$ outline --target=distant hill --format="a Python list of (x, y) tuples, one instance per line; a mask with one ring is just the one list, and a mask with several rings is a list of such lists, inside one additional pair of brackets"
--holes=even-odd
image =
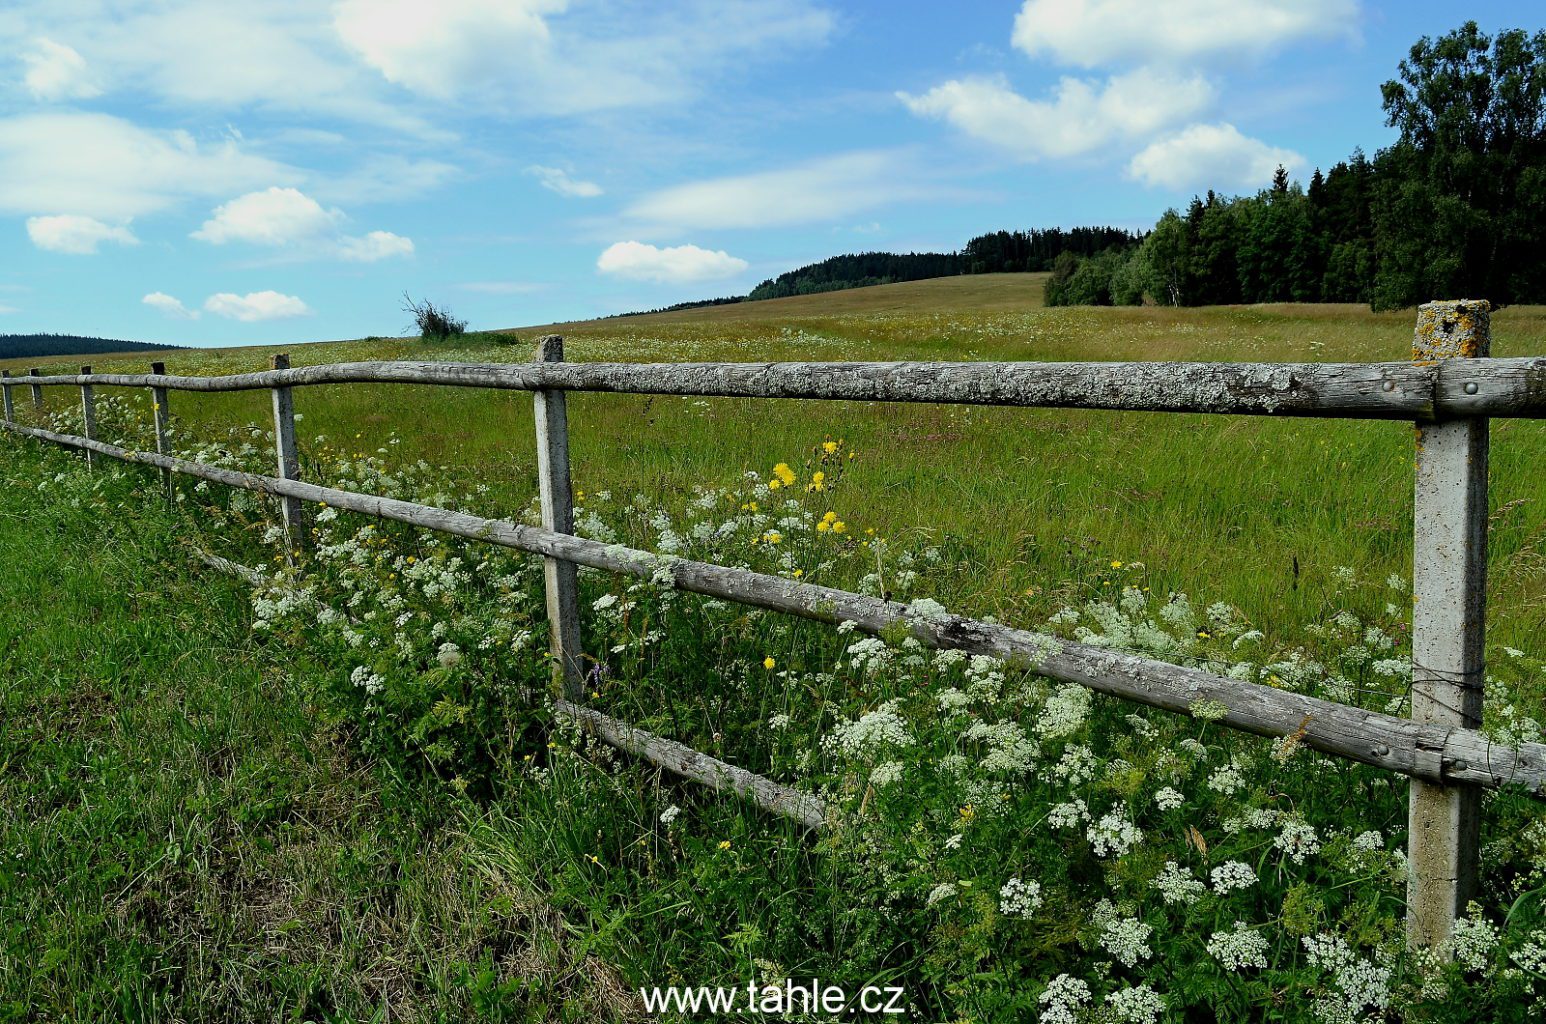
[(839, 255), (792, 270), (760, 283), (747, 295), (683, 302), (658, 309), (615, 314), (620, 317), (655, 314), (956, 276), (1051, 271), (1058, 257), (1067, 252), (1084, 259), (1111, 250), (1127, 251), (1143, 241), (1144, 234), (1113, 227), (1090, 226), (1067, 229), (1058, 228), (992, 232), (971, 238), (958, 253), (915, 253), (865, 252)]
[(142, 351), (163, 351), (183, 348), (178, 346), (59, 334), (0, 334), (0, 359), (12, 359)]

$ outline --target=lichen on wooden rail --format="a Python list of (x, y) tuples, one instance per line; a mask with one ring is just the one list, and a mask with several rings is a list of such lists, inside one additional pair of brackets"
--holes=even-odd
[(1306, 747), (1428, 781), (1470, 783), (1487, 787), (1519, 785), (1540, 797), (1546, 785), (1546, 744), (1500, 745), (1476, 730), (1423, 723), (1050, 636), (949, 614), (925, 616), (900, 603), (743, 570), (654, 554), (527, 526), (398, 500), (209, 466), (30, 427), (0, 423), (5, 430), (239, 488), (301, 499), (653, 581), (660, 586), (726, 599), (829, 623), (848, 623), (868, 634), (888, 633), (900, 623), (924, 645), (996, 657), (1037, 674), (1171, 712), (1190, 714), (1201, 704), (1225, 709), (1219, 719), (1225, 726), (1264, 736), (1300, 735)]
[(495, 364), (398, 361), (343, 363), (207, 377), (148, 374), (56, 375), (37, 379), (44, 384), (152, 387), (203, 393), (347, 383), (414, 384), (522, 390), (555, 390), (667, 395), (901, 402), (1173, 412), (1423, 420), (1442, 415), (1546, 417), (1546, 358), (1469, 360), (1424, 366), (1401, 363), (1080, 362), (537, 363)]

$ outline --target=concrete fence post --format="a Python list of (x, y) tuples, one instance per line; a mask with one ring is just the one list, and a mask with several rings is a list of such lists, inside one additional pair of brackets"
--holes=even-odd
[[(278, 477), (288, 480), (300, 480), (292, 389), (287, 385), (272, 388), (272, 398)], [(294, 563), (296, 553), (306, 544), (306, 524), (303, 503), (298, 497), (280, 496), (286, 539), (286, 561)], [(291, 368), (287, 353), (278, 353), (271, 357), (271, 370), (285, 370)]]
[[(1489, 420), (1481, 416), (1417, 423), (1414, 525), (1412, 718), (1418, 722), (1469, 729), (1480, 728), (1483, 701), (1485, 592), (1487, 551)], [(1414, 946), (1430, 948), (1441, 944), (1476, 892), (1479, 851), (1481, 788), (1457, 783), (1439, 785), (1414, 779), (1410, 784), (1409, 829), (1408, 938)], [(1490, 305), (1484, 300), (1431, 301), (1419, 308), (1413, 346), (1413, 363), (1430, 366), (1442, 360), (1488, 357), (1490, 342)], [(1438, 762), (1443, 750), (1419, 750), (1418, 754)]]
[[(554, 389), (536, 389), (534, 398), (541, 521), (543, 528), (563, 534), (573, 534), (573, 508), (565, 391)], [(550, 624), (553, 681), (564, 698), (577, 703), (582, 699), (584, 676), (580, 631), (580, 616), (576, 564), (566, 560), (546, 556), (544, 566), (547, 611)], [(535, 355), (536, 362), (563, 362), (563, 338), (551, 335), (540, 338)]]
[[(156, 453), (165, 456), (170, 456), (168, 388), (152, 386), (151, 390)], [(164, 488), (168, 502), (175, 502), (175, 490), (174, 475), (170, 469), (161, 469)], [(158, 376), (164, 376), (166, 371), (164, 362), (156, 361), (151, 364), (151, 373)]]
[[(89, 440), (96, 440), (96, 422), (93, 387), (89, 384), (82, 384), (80, 388), (82, 404), (83, 424), (83, 434)], [(85, 453), (88, 470), (95, 471), (98, 465), (96, 453), (88, 448)], [(81, 366), (81, 375), (90, 375), (92, 371), (90, 365)]]

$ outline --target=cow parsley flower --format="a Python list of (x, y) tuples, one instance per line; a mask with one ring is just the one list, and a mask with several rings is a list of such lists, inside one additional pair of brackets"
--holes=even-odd
[(1241, 921), (1237, 920), (1232, 931), (1215, 931), (1206, 944), (1207, 951), (1227, 970), (1238, 971), (1248, 967), (1264, 968), (1267, 964), (1265, 955), (1268, 943), (1264, 937)]
[(1196, 902), (1205, 892), (1205, 887), (1202, 881), (1194, 877), (1190, 868), (1180, 866), (1174, 861), (1167, 861), (1160, 874), (1149, 884), (1159, 892), (1166, 905), (1189, 905)]
[(1159, 790), (1155, 795), (1155, 804), (1160, 810), (1167, 811), (1180, 807), (1185, 801), (1183, 794), (1174, 788), (1168, 786)]
[(1078, 1017), (1077, 1011), (1091, 1002), (1091, 991), (1087, 983), (1067, 974), (1060, 974), (1050, 981), (1037, 1000), (1043, 1007), (1039, 1017), (1039, 1024), (1076, 1024)]
[(1116, 919), (1105, 923), (1100, 943), (1117, 961), (1130, 968), (1153, 954), (1147, 942), (1152, 934), (1152, 928), (1138, 919), (1129, 917)]
[(1247, 864), (1237, 861), (1228, 861), (1214, 868), (1210, 873), (1213, 886), (1218, 893), (1225, 894), (1235, 890), (1244, 890), (1259, 881), (1255, 871)]
[(1090, 816), (1085, 803), (1081, 798), (1073, 801), (1058, 803), (1051, 808), (1047, 818), (1048, 825), (1054, 829), (1061, 830), (1079, 827), (1082, 823), (1090, 820)]
[(1307, 857), (1317, 852), (1320, 847), (1320, 841), (1315, 829), (1307, 823), (1296, 819), (1288, 819), (1283, 822), (1279, 835), (1274, 839), (1274, 846), (1283, 851), (1297, 864), (1304, 864)]
[(1087, 829), (1087, 838), (1095, 855), (1099, 857), (1112, 856), (1121, 857), (1143, 841), (1144, 833), (1129, 819), (1125, 805), (1118, 805)]
[(1000, 891), (1000, 912), (1006, 916), (1029, 918), (1043, 903), (1040, 883), (1035, 881), (1023, 881), (1018, 877), (1012, 877), (1004, 884)]
[(1166, 999), (1147, 984), (1141, 984), (1129, 988), (1116, 990), (1107, 994), (1105, 1001), (1114, 1021), (1118, 1024), (1156, 1024), (1166, 1007)]
[(1479, 905), (1473, 902), (1468, 905), (1467, 916), (1456, 920), (1448, 937), (1444, 942), (1444, 947), (1455, 961), (1470, 971), (1484, 971), (1490, 966), (1492, 955), (1501, 940), (1497, 926), (1482, 916)]

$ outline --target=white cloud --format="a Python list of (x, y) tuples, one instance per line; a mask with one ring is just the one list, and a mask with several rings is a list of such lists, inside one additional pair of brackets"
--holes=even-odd
[(434, 5), (410, 0), (344, 0), (334, 8), (333, 26), (341, 42), (385, 79), (420, 96), (439, 101), (475, 99), (492, 107), (548, 116), (678, 102), (697, 90), (703, 77), (790, 49), (822, 44), (834, 29), (834, 17), (808, 0), (700, 0), (676, 4), (578, 5), (573, 11), (568, 0), (442, 0)]
[(325, 208), (315, 200), (294, 188), (271, 187), (265, 190), (248, 193), (219, 206), (201, 228), (191, 233), (190, 237), (216, 245), (237, 242), (276, 248), (288, 248), (300, 255), (334, 256), (347, 261), (370, 262), (414, 253), (412, 239), (386, 231), (372, 231), (363, 236), (342, 235), (341, 229), (347, 218), (341, 210)]
[(220, 316), (246, 322), (254, 322), (310, 315), (312, 311), (300, 298), (270, 290), (242, 294), (220, 293), (210, 295), (203, 305), (205, 310)]
[(0, 314), (9, 314), (19, 312), (19, 308), (6, 304), (0, 303)]
[(88, 216), (70, 214), (29, 217), (25, 224), (30, 240), (40, 249), (69, 254), (94, 254), (102, 242), (111, 242), (126, 245), (138, 245), (138, 240), (127, 227), (107, 224)]
[(62, 100), (91, 98), (100, 94), (101, 90), (92, 79), (85, 60), (74, 48), (45, 37), (34, 39), (33, 49), (23, 54), (21, 59), (26, 67), (23, 82), (33, 98), (47, 102)]
[(1178, 133), (1153, 143), (1134, 156), (1127, 167), (1129, 176), (1149, 186), (1180, 190), (1194, 187), (1239, 188), (1247, 189), (1267, 187), (1278, 165), (1292, 171), (1305, 165), (1304, 158), (1296, 152), (1271, 146), (1257, 139), (1243, 135), (1231, 123), (1192, 125)]
[(543, 16), (564, 11), (566, 0), (440, 0), (432, 5), (417, 0), (343, 0), (334, 7), (333, 26), (342, 40), (388, 80), (410, 90), (446, 100), (473, 81), (498, 77), (511, 67), (529, 66), (548, 49), (552, 37)]
[(542, 186), (562, 196), (570, 198), (589, 198), (599, 196), (604, 192), (600, 186), (589, 181), (575, 179), (562, 169), (537, 165), (527, 167), (527, 173), (537, 178)]
[(314, 200), (293, 188), (270, 187), (264, 190), (248, 193), (217, 207), (212, 217), (189, 237), (219, 245), (234, 241), (269, 246), (282, 246), (310, 241), (333, 232), (344, 217), (342, 211), (325, 209)]
[(198, 311), (189, 309), (178, 299), (163, 292), (157, 291), (146, 295), (141, 299), (142, 303), (156, 309), (172, 319), (193, 320), (199, 317)]
[(624, 212), (625, 217), (655, 231), (772, 227), (838, 219), (894, 202), (938, 198), (944, 190), (919, 182), (912, 168), (910, 154), (897, 151), (860, 151), (817, 159), (783, 169), (693, 182), (657, 191), (634, 202)]
[(1089, 153), (1116, 140), (1139, 139), (1194, 114), (1212, 101), (1213, 87), (1199, 75), (1181, 76), (1145, 67), (1106, 79), (1102, 85), (1068, 76), (1059, 81), (1052, 100), (1030, 100), (1017, 94), (1002, 77), (950, 80), (918, 97), (898, 92), (898, 96), (915, 115), (943, 119), (964, 133), (1027, 160), (1048, 157), (1071, 157)]
[(666, 283), (683, 283), (716, 279), (733, 276), (747, 269), (748, 263), (721, 250), (707, 250), (691, 244), (664, 248), (633, 241), (612, 244), (598, 257), (597, 266), (601, 272), (630, 279)]
[(1212, 55), (1251, 56), (1277, 49), (1296, 40), (1355, 35), (1358, 10), (1357, 0), (1025, 0), (1015, 20), (1012, 41), (1016, 47), (1031, 56), (1049, 55), (1061, 62), (1089, 68), (1119, 62), (1184, 61)]
[(189, 196), (215, 196), (278, 181), (296, 180), (300, 173), (270, 159), (246, 152), (234, 139), (202, 144), (185, 131), (149, 131), (120, 118), (98, 113), (57, 112), (0, 118), (0, 212), (35, 214), (64, 209), (100, 219), (121, 220), (161, 210)]
[(337, 250), (339, 257), (345, 260), (359, 262), (373, 262), (397, 256), (412, 255), (415, 247), (411, 239), (386, 231), (377, 230), (368, 233), (362, 237), (346, 237), (339, 240)]

